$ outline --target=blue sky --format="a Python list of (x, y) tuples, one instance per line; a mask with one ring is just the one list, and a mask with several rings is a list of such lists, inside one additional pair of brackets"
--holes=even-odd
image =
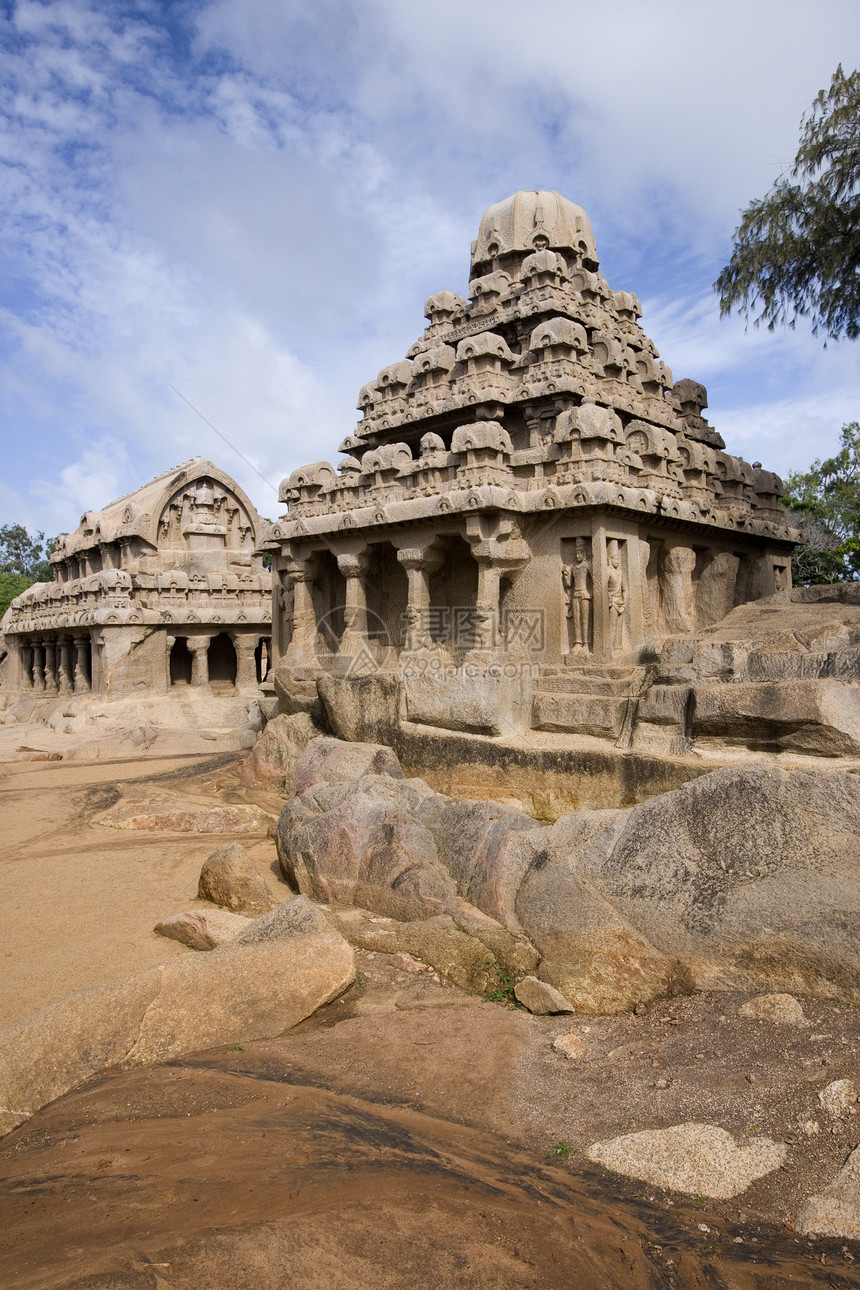
[(521, 188), (553, 188), (583, 206), (591, 218), (603, 272), (614, 288), (636, 291), (644, 306), (643, 324), (677, 378), (691, 375), (710, 389), (710, 417), (733, 450), (785, 473), (835, 449), (842, 422), (860, 417), (860, 344), (823, 344), (802, 327), (770, 334), (722, 319), (711, 284), (728, 257), (740, 210), (792, 164), (801, 115), (840, 61), (848, 71), (860, 64), (860, 9), (855, 0), (788, 0), (587, 0), (421, 0), (220, 0), (172, 1), (0, 0), (0, 422), (3, 444), (0, 523), (19, 521), (51, 533), (73, 527), (81, 515), (194, 454), (209, 456), (234, 475), (268, 516), (278, 512), (274, 493), (168, 387), (173, 384), (274, 484), (300, 462), (336, 457), (336, 444), (355, 426), (357, 389), (405, 351), (422, 329), (425, 297), (442, 287), (466, 293), (470, 242), (484, 208)]

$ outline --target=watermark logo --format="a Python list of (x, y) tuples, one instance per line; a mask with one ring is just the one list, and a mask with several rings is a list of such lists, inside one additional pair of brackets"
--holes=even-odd
[[(338, 605), (317, 619), (315, 652), (320, 665), (327, 671), (346, 676), (365, 675), (398, 665), (404, 675), (434, 675), (439, 678), (465, 674), (468, 668), (475, 675), (517, 676), (538, 671), (546, 643), (545, 615), (543, 609), (507, 608), (495, 613), (472, 606), (434, 606), (423, 609), (407, 608), (392, 626), (376, 612)], [(484, 656), (470, 659), (469, 654)]]

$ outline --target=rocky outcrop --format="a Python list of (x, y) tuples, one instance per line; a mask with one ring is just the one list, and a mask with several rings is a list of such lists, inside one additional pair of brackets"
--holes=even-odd
[[(403, 921), (432, 917), (456, 907), (457, 891), (453, 877), (439, 860), (434, 838), (414, 813), (421, 799), (433, 793), (421, 780), (406, 781), (386, 774), (365, 774), (353, 782), (322, 783), (315, 772), (310, 786), (289, 801), (281, 815), (276, 836), (278, 854), (283, 874), (292, 887), (321, 902), (361, 906)], [(301, 759), (296, 777), (297, 790), (307, 782), (308, 775)], [(347, 757), (330, 757), (336, 773), (343, 770)], [(309, 746), (310, 759), (318, 755), (315, 745)], [(344, 745), (347, 749), (363, 747)]]
[(122, 981), (78, 993), (0, 1031), (0, 1128), (8, 1131), (39, 1108), (103, 1069), (118, 1064), (133, 1066), (166, 1060), (185, 1052), (281, 1034), (344, 991), (354, 978), (354, 952), (322, 913), (300, 896), (253, 921), (237, 940), (206, 953), (182, 956)]
[[(542, 957), (535, 975), (556, 989), (580, 1012), (608, 1013), (695, 988), (768, 989), (850, 1001), (860, 1001), (860, 873), (855, 862), (860, 838), (860, 781), (850, 773), (748, 766), (716, 771), (631, 809), (571, 813), (547, 828), (498, 802), (452, 802), (419, 780), (364, 770), (393, 760), (390, 750), (320, 740), (310, 745), (299, 761), (294, 792), (279, 821), (277, 840), (282, 871), (295, 888), (326, 903), (355, 905), (405, 921), (456, 914), (462, 900), (535, 946)], [(330, 766), (338, 782), (324, 780)]]
[(262, 876), (246, 850), (238, 843), (233, 842), (211, 854), (203, 865), (198, 883), (198, 897), (233, 912), (255, 916), (268, 912), (277, 902), (268, 889)]
[(278, 715), (270, 720), (243, 763), (241, 773), (242, 782), (262, 784), (285, 796), (289, 793), (299, 758), (309, 742), (322, 734), (321, 729), (307, 712)]
[(580, 882), (610, 902), (614, 911), (660, 952), (684, 962), (696, 987), (776, 988), (825, 998), (860, 999), (860, 873), (856, 860), (860, 838), (860, 780), (850, 773), (746, 767), (716, 771), (629, 811), (583, 845), (571, 847), (563, 821), (548, 830), (545, 869), (555, 866), (564, 878), (573, 870)]
[(316, 784), (353, 784), (366, 775), (386, 775), (396, 780), (405, 779), (396, 754), (387, 745), (368, 743), (350, 743), (338, 739), (322, 737), (313, 741), (299, 759), (292, 787), (293, 794), (300, 795)]
[(504, 992), (538, 964), (539, 954), (523, 936), (514, 936), (492, 920), (460, 901), (455, 917), (445, 914), (418, 921), (403, 922), (373, 914), (365, 909), (331, 909), (329, 916), (342, 934), (354, 947), (385, 954), (413, 956), (433, 969), (444, 979), (466, 990), (484, 995)]
[(592, 1144), (587, 1153), (589, 1159), (613, 1172), (654, 1185), (692, 1195), (721, 1199), (728, 1199), (742, 1193), (757, 1179), (778, 1168), (786, 1158), (786, 1146), (765, 1137), (754, 1137), (737, 1143), (724, 1129), (707, 1124), (685, 1123), (662, 1129), (649, 1130), (620, 1136), (609, 1141)]

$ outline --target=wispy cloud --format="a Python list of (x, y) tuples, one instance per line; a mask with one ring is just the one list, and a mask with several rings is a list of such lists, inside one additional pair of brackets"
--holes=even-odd
[(7, 472), (0, 499), (5, 515), (44, 528), (70, 527), (82, 511), (196, 451), (217, 458), (269, 512), (270, 492), (163, 383), (166, 377), (273, 482), (301, 461), (330, 455), (355, 422), (355, 392), (382, 366), (400, 356), (423, 325), (421, 303), (432, 290), (466, 287), (469, 245), (483, 207), (520, 187), (551, 186), (582, 203), (591, 216), (612, 285), (638, 291), (646, 307), (645, 322), (677, 376), (692, 375), (710, 386), (713, 420), (736, 449), (786, 469), (806, 462), (812, 431), (829, 451), (857, 394), (858, 350), (822, 346), (803, 331), (769, 337), (720, 320), (710, 286), (726, 256), (738, 206), (766, 188), (794, 151), (800, 114), (837, 63), (860, 64), (860, 14), (850, 0), (821, 0), (814, 24), (797, 0), (707, 7), (627, 0), (603, 9), (574, 0), (550, 0), (527, 16), (516, 0), (366, 1), (203, 0), (181, 5), (153, 0), (23, 0), (0, 18), (5, 77), (0, 92), (0, 268), (0, 412)]

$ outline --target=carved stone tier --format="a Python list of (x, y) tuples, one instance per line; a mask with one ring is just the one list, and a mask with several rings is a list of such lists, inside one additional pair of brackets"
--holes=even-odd
[[(522, 192), (486, 211), (474, 246), (467, 296), (442, 290), (426, 300), (427, 329), (409, 350), (359, 391), (360, 422), (343, 441), (340, 466), (317, 462), (294, 471), (279, 488), (287, 510), (270, 531), (269, 546), (283, 583), (276, 598), (276, 667), (304, 668), (303, 685), (348, 657), (401, 677), (400, 720), (489, 734), (573, 724), (600, 737), (628, 738), (645, 669), (675, 642), (717, 622), (737, 605), (766, 596), (788, 597), (794, 532), (778, 504), (783, 485), (776, 475), (725, 451), (723, 440), (704, 418), (707, 391), (694, 380), (675, 381), (640, 325), (636, 295), (611, 288), (601, 275), (589, 220), (581, 209), (553, 192)], [(334, 624), (338, 645), (323, 644), (322, 624)], [(612, 672), (601, 681), (588, 668)], [(385, 635), (387, 650), (372, 650)]]

